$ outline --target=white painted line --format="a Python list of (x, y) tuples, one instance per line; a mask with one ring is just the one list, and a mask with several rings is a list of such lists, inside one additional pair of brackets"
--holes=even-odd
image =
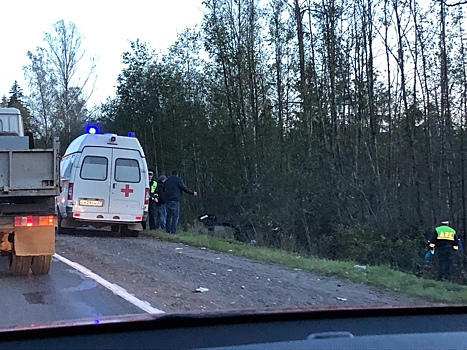
[(59, 260), (82, 273), (86, 276), (94, 280), (98, 283), (110, 290), (117, 295), (146, 312), (152, 314), (164, 314), (165, 312), (161, 310), (152, 307), (148, 302), (141, 300), (137, 298), (133, 295), (129, 293), (123, 288), (104, 279), (91, 271), (87, 268), (79, 264), (61, 256), (55, 253), (53, 256)]

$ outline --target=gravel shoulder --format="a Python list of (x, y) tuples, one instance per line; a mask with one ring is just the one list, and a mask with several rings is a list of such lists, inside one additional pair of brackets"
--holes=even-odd
[[(260, 262), (206, 249), (191, 247), (183, 244), (171, 243), (148, 237), (129, 238), (63, 235), (56, 235), (56, 253), (82, 265), (111, 282), (119, 285), (137, 297), (168, 313), (190, 313), (253, 309), (273, 309), (318, 307), (391, 306), (414, 306), (427, 305), (427, 302), (362, 284), (349, 282), (330, 277), (324, 277), (308, 272)], [(208, 289), (200, 292), (199, 288)]]

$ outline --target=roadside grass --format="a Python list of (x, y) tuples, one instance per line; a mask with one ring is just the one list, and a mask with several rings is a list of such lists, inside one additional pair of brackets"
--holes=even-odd
[(201, 234), (195, 231), (180, 231), (175, 235), (170, 235), (160, 230), (154, 231), (145, 230), (143, 236), (154, 237), (169, 242), (182, 243), (192, 246), (199, 247), (265, 262), (281, 265), (286, 267), (308, 271), (327, 276), (332, 276), (346, 279), (352, 281), (371, 285), (386, 289), (431, 302), (454, 304), (467, 304), (467, 286), (460, 285), (449, 282), (444, 282), (418, 277), (414, 275), (394, 270), (387, 266), (374, 266), (356, 267), (357, 263), (350, 261), (337, 261), (317, 258), (310, 256), (304, 256), (291, 252), (248, 244), (229, 239), (225, 239)]

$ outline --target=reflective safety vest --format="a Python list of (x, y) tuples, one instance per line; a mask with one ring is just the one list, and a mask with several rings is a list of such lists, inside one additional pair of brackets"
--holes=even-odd
[(448, 226), (442, 225), (444, 226), (440, 226), (436, 227), (437, 237), (438, 240), (443, 240), (454, 241), (454, 238), (456, 234), (456, 231), (452, 228)]
[(152, 181), (152, 184), (150, 188), (150, 192), (151, 194), (155, 193), (157, 185), (157, 181)]

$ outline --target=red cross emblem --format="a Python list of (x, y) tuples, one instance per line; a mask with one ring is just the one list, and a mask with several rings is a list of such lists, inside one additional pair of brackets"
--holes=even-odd
[(125, 197), (129, 197), (129, 194), (134, 192), (134, 190), (130, 188), (128, 184), (126, 184), (124, 188), (121, 189), (121, 192), (125, 194)]

